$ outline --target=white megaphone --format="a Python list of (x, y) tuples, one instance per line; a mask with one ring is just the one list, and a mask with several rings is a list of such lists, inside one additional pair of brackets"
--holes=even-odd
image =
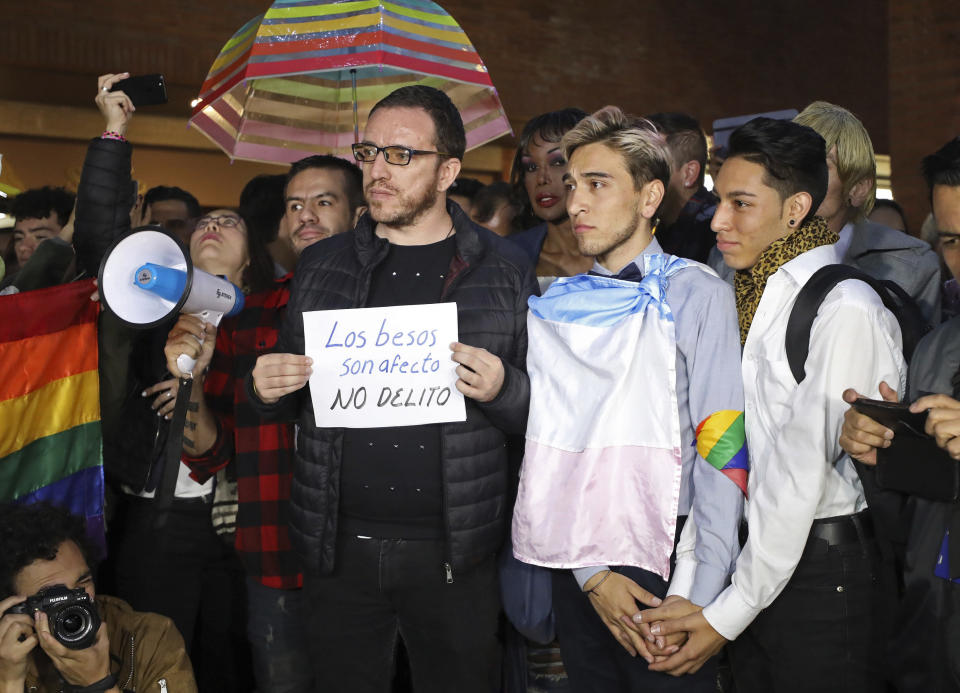
[[(105, 254), (99, 272), (99, 293), (106, 308), (122, 322), (132, 327), (145, 329), (158, 326), (179, 312), (193, 314), (217, 326), (224, 315), (231, 316), (240, 312), (244, 304), (243, 292), (230, 281), (195, 268), (187, 251), (179, 241), (158, 226), (148, 226), (136, 229), (116, 241)], [(184, 353), (177, 358), (177, 365), (182, 373), (192, 374), (196, 361)]]

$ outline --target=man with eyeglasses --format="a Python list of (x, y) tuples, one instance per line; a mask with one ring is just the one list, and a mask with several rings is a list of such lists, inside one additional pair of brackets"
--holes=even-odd
[[(531, 267), (522, 255), (493, 234), (477, 226), (444, 194), (460, 171), (466, 138), (458, 110), (443, 92), (423, 85), (400, 88), (374, 106), (354, 155), (361, 164), (368, 213), (362, 216), (354, 232), (318, 242), (302, 253), (276, 352), (260, 357), (246, 383), (252, 402), (265, 415), (296, 419), (299, 425), (292, 495), (291, 538), (302, 559), (310, 641), (318, 690), (387, 691), (398, 635), (408, 651), (414, 688), (426, 691), (496, 691), (499, 685), (498, 588), (495, 557), (506, 531), (511, 492), (506, 437), (524, 432), (529, 399), (529, 382), (525, 372), (527, 299), (537, 288)], [(317, 428), (306, 388), (311, 362), (304, 354), (303, 311), (456, 302), (460, 341), (450, 346), (459, 377), (457, 388), (466, 396), (466, 421), (431, 425), (360, 429)]]

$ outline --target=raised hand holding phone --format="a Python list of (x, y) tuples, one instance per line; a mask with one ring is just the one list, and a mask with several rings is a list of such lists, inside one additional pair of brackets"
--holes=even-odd
[(95, 101), (100, 111), (104, 116), (106, 121), (105, 131), (124, 136), (132, 114), (136, 109), (132, 101), (127, 94), (122, 91), (112, 91), (117, 84), (129, 76), (128, 72), (112, 74), (105, 74), (98, 77), (98, 89)]

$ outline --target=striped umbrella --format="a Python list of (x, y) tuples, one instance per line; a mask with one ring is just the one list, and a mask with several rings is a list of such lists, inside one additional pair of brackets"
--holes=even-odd
[(354, 143), (370, 109), (378, 100), (401, 86), (419, 84), (443, 89), (460, 110), (466, 130), (468, 150), (512, 131), (482, 60), (459, 25), (438, 4), (425, 0), (330, 0), (323, 2), (276, 0), (267, 12), (244, 25), (224, 46), (206, 78), (190, 122), (232, 158), (285, 164), (319, 152), (351, 157), (350, 146)]

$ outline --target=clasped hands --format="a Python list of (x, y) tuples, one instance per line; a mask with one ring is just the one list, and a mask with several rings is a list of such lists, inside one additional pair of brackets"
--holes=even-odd
[[(712, 656), (719, 652), (727, 641), (714, 630), (702, 615), (702, 607), (676, 595), (669, 596), (661, 600), (620, 573), (600, 571), (583, 585), (584, 593), (612, 635), (631, 656), (640, 656), (646, 660), (650, 669), (676, 676), (695, 672)], [(638, 603), (651, 608), (639, 610)]]

